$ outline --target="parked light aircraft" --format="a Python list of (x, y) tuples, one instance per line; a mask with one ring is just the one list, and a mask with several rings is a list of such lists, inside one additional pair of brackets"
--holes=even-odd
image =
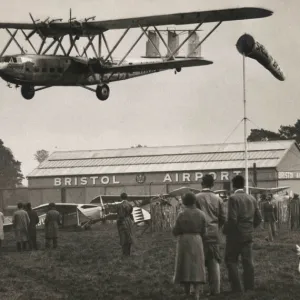
[[(62, 203), (55, 203), (57, 209), (60, 214), (61, 218), (62, 227), (66, 228), (76, 226), (87, 229), (92, 225), (99, 222), (107, 220), (115, 220), (115, 214), (106, 213), (102, 206), (91, 204)], [(138, 207), (134, 207), (132, 213), (133, 219), (135, 224), (151, 219), (150, 214), (142, 208)], [(33, 208), (34, 211), (36, 211), (39, 217), (39, 223), (37, 224), (37, 228), (44, 228), (44, 224), (49, 205), (50, 204), (46, 203)], [(12, 228), (12, 224), (11, 219), (8, 223), (8, 220), (4, 225), (4, 229), (8, 230)]]
[[(78, 86), (95, 92), (98, 99), (103, 101), (109, 98), (110, 90), (108, 84), (111, 82), (129, 79), (171, 69), (181, 72), (181, 68), (210, 65), (213, 61), (205, 60), (195, 53), (207, 38), (219, 27), (222, 22), (262, 18), (273, 15), (270, 10), (252, 7), (239, 8), (171, 14), (102, 21), (94, 21), (95, 17), (79, 21), (72, 17), (71, 12), (69, 22), (64, 22), (60, 19), (37, 21), (30, 15), (33, 23), (0, 23), (0, 29), (5, 29), (10, 37), (8, 42), (0, 54), (0, 75), (9, 85), (14, 83), (17, 87), (21, 86), (21, 94), (26, 99), (32, 99), (36, 91), (57, 86)], [(194, 30), (181, 30), (189, 33), (183, 42), (166, 43), (160, 31), (156, 26), (196, 24), (198, 24)], [(217, 22), (216, 26), (200, 41), (195, 43), (194, 47), (188, 51), (187, 57), (178, 56), (178, 52), (199, 28), (204, 23)], [(141, 34), (121, 60), (112, 59), (112, 55), (131, 28), (141, 28)], [(148, 41), (156, 52), (155, 59), (152, 57), (142, 58), (137, 61), (126, 60), (133, 49), (144, 35), (148, 38)], [(108, 46), (104, 31), (126, 29), (113, 47)], [(159, 50), (156, 42), (150, 37), (149, 32), (150, 26), (167, 49), (167, 55), (163, 56)], [(25, 39), (33, 50), (32, 54), (26, 53), (15, 36), (20, 31), (24, 35)], [(19, 48), (22, 54), (14, 55), (3, 55), (13, 40)], [(76, 42), (82, 37), (88, 38), (88, 43), (80, 53)], [(42, 38), (38, 50), (30, 39), (36, 33)], [(65, 36), (70, 38), (69, 48), (65, 49), (62, 43)], [(87, 58), (87, 51), (91, 47), (96, 57), (92, 58)], [(102, 46), (104, 42), (108, 54), (103, 56)], [(94, 36), (98, 36), (97, 51), (94, 43)], [(77, 50), (77, 56), (72, 56), (71, 52)], [(63, 55), (57, 55), (59, 49), (63, 51)], [(49, 51), (54, 47), (54, 51), (50, 56)], [(88, 86), (97, 85), (96, 90)], [(53, 40), (47, 45), (48, 39)], [(10, 29), (16, 29), (13, 33)], [(166, 31), (170, 32), (174, 29)]]

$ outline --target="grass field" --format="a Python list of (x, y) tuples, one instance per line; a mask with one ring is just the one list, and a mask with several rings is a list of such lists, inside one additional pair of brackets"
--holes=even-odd
[[(39, 232), (38, 238), (41, 245), (41, 251), (17, 253), (12, 233), (7, 233), (0, 259), (0, 300), (22, 299), (35, 300), (42, 300), (67, 299), (71, 300), (118, 299), (122, 300), (131, 299), (143, 300), (148, 299), (184, 299), (181, 287), (172, 285), (176, 241), (170, 233), (161, 233), (155, 234), (147, 233), (138, 238), (139, 246), (133, 250), (133, 255), (125, 259), (121, 259), (119, 242), (115, 225), (110, 224), (95, 226), (91, 231), (60, 231), (59, 249), (44, 251), (43, 232)], [(282, 231), (276, 241), (270, 246), (264, 239), (267, 233), (259, 230), (255, 235), (254, 251), (255, 257), (256, 291), (251, 294), (246, 294), (243, 299), (275, 300), (300, 299), (300, 274), (296, 273), (298, 260), (294, 251), (296, 243), (300, 244), (300, 231), (290, 233)], [(226, 270), (222, 263), (222, 291), (228, 291), (229, 289)], [(223, 294), (212, 299), (236, 299)]]

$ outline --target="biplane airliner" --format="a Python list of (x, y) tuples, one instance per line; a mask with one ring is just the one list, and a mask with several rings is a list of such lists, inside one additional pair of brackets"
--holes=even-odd
[[(12, 83), (17, 87), (21, 87), (21, 94), (26, 99), (32, 99), (37, 91), (56, 86), (78, 86), (95, 92), (98, 99), (103, 101), (109, 98), (110, 90), (108, 84), (111, 82), (129, 79), (171, 69), (180, 72), (182, 68), (210, 65), (212, 61), (206, 60), (201, 57), (198, 50), (205, 40), (219, 27), (222, 22), (262, 18), (273, 15), (270, 10), (252, 7), (229, 9), (202, 11), (121, 19), (102, 21), (95, 21), (95, 17), (78, 20), (70, 15), (69, 21), (65, 22), (60, 19), (52, 19), (48, 18), (43, 21), (35, 20), (30, 13), (32, 23), (0, 23), (0, 29), (6, 30), (10, 38), (0, 55), (0, 75), (7, 83), (10, 88)], [(112, 55), (115, 51), (129, 30), (135, 28), (141, 28), (141, 33), (135, 42), (121, 59), (113, 59)], [(132, 61), (126, 58), (144, 35), (148, 38), (147, 44), (152, 50), (137, 61)], [(167, 29), (169, 39), (167, 43), (162, 35), (163, 30), (156, 29), (158, 26), (175, 25), (185, 25), (188, 24), (198, 24), (194, 29), (183, 30)], [(109, 30), (121, 30), (125, 30), (114, 46), (110, 47), (104, 34)], [(217, 23), (209, 33), (201, 40), (194, 39), (195, 35), (202, 24), (213, 22)], [(17, 32), (22, 33), (34, 53), (25, 52), (16, 37)], [(8, 48), (13, 40), (20, 50), (22, 54), (12, 55), (5, 55)], [(83, 37), (88, 39), (87, 45), (80, 52), (76, 42)], [(180, 56), (179, 51), (188, 40), (189, 44), (187, 56)], [(30, 38), (36, 34), (40, 36), (41, 42), (38, 48), (33, 44)], [(164, 56), (159, 49), (159, 40), (163, 43), (168, 53)], [(188, 33), (187, 37), (179, 44), (179, 31)], [(66, 50), (62, 43), (65, 36), (69, 36), (69, 46)], [(87, 54), (88, 49), (92, 49), (95, 57), (89, 58)], [(103, 56), (102, 45), (105, 44), (107, 55)], [(94, 39), (97, 35), (99, 44), (94, 46)], [(49, 51), (54, 48), (52, 55)], [(76, 50), (76, 55), (71, 54)], [(61, 55), (57, 54), (60, 49)], [(95, 89), (91, 88), (94, 84)]]

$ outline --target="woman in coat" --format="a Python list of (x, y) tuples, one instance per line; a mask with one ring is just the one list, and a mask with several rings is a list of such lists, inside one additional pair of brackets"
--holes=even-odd
[(49, 206), (49, 210), (46, 215), (45, 222), (44, 220), (45, 226), (45, 233), (46, 245), (45, 243), (46, 248), (50, 248), (51, 244), (51, 240), (53, 243), (53, 248), (57, 248), (58, 232), (59, 227), (60, 223), (60, 215), (58, 211), (56, 209), (55, 203), (50, 203)]
[(200, 295), (200, 286), (206, 282), (205, 261), (202, 238), (205, 234), (206, 226), (205, 214), (195, 207), (196, 199), (194, 193), (188, 193), (182, 198), (185, 208), (178, 216), (173, 231), (174, 236), (178, 237), (176, 251), (174, 283), (184, 284), (185, 294), (190, 295), (190, 288), (192, 284), (194, 285), (195, 295), (195, 299), (199, 299)]

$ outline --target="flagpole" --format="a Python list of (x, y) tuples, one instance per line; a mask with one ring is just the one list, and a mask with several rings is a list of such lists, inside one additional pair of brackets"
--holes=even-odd
[(247, 194), (249, 191), (248, 169), (248, 153), (247, 134), (247, 116), (246, 97), (246, 89), (245, 62), (245, 54), (243, 54), (243, 94), (244, 112), (244, 143), (245, 161), (245, 190)]

